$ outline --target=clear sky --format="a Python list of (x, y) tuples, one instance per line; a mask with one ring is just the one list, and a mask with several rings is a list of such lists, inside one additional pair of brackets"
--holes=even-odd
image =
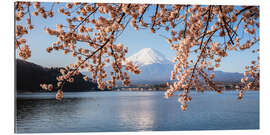
[[(32, 17), (32, 24), (34, 25), (35, 29), (31, 31), (27, 37), (27, 42), (32, 50), (32, 55), (27, 61), (33, 62), (40, 65), (47, 67), (56, 66), (64, 66), (71, 63), (75, 61), (75, 59), (69, 55), (65, 55), (60, 51), (52, 51), (51, 53), (47, 53), (45, 49), (58, 39), (54, 37), (49, 35), (44, 32), (44, 26), (54, 29), (56, 24), (66, 24), (66, 17), (55, 12), (55, 16), (53, 19), (49, 18), (45, 20), (40, 17)], [(169, 58), (172, 59), (176, 51), (171, 50), (168, 43), (163, 37), (159, 36), (159, 34), (165, 35), (169, 34), (163, 31), (156, 34), (152, 34), (149, 29), (141, 30), (137, 31), (129, 25), (128, 26), (123, 34), (118, 38), (116, 42), (120, 42), (129, 48), (128, 56), (133, 54), (144, 48), (153, 48), (159, 51), (165, 55)], [(243, 51), (238, 51), (233, 53), (229, 53), (229, 56), (224, 58), (221, 63), (221, 67), (216, 70), (221, 70), (227, 72), (244, 72), (244, 66), (249, 65), (250, 61), (257, 58), (250, 52), (254, 49), (259, 48), (258, 43), (250, 49)], [(48, 7), (52, 3), (47, 3)], [(56, 7), (63, 6), (64, 5), (57, 5)], [(257, 34), (260, 32), (256, 32)]]

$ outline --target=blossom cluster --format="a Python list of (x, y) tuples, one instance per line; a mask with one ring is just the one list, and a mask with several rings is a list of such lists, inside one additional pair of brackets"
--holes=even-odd
[[(241, 100), (243, 97), (243, 92), (244, 90), (248, 90), (259, 89), (260, 81), (260, 70), (259, 59), (259, 55), (257, 59), (258, 60), (255, 60), (251, 61), (251, 65), (245, 67), (245, 70), (243, 78), (241, 80), (241, 84), (237, 85), (237, 89), (239, 89), (238, 99)], [(253, 51), (255, 52), (253, 53), (258, 52), (259, 52), (259, 49)]]
[[(16, 24), (16, 32), (15, 36), (16, 36), (15, 42), (16, 46), (16, 49), (19, 49), (19, 56), (24, 60), (30, 57), (31, 56), (31, 52), (29, 46), (28, 48), (28, 44), (26, 48), (26, 44), (23, 48), (25, 49), (21, 49), (20, 45), (24, 44), (26, 43), (26, 39), (22, 37), (28, 34), (29, 31), (34, 29), (34, 26), (31, 21), (31, 16), (38, 16), (39, 14), (45, 19), (48, 17), (46, 16), (53, 17), (53, 13), (52, 9), (49, 11), (47, 11), (43, 8), (45, 7), (41, 7), (40, 2), (33, 2), (35, 3), (29, 2), (15, 2), (15, 8), (16, 12), (15, 16)], [(31, 14), (31, 8), (32, 6), (35, 11), (34, 10)], [(23, 38), (23, 43), (22, 41)]]
[(53, 85), (51, 84), (40, 84), (40, 86), (41, 88), (46, 90), (51, 91), (53, 90)]

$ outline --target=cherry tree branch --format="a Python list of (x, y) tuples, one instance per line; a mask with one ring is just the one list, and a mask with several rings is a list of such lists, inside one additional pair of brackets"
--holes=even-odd
[[(75, 69), (72, 69), (71, 75), (73, 75), (75, 71), (79, 69), (79, 67), (83, 64), (89, 59), (93, 56), (99, 51), (107, 45), (107, 44), (110, 40), (110, 37), (114, 35), (115, 31), (116, 30), (112, 31), (112, 32), (109, 37), (108, 39), (107, 37), (107, 40), (96, 50), (90, 55), (85, 58)], [(125, 13), (123, 12), (120, 18), (117, 22), (118, 23), (120, 23), (123, 18), (125, 15)], [(64, 83), (65, 85), (66, 80), (62, 83), (61, 88), (62, 90)], [(130, 4), (129, 5), (130, 7)]]
[(215, 33), (217, 31), (214, 31), (210, 36), (206, 42), (204, 46), (201, 50), (201, 52), (196, 62), (193, 67), (191, 76), (188, 86), (187, 90), (186, 88), (187, 92), (188, 92), (190, 88), (193, 76), (194, 76), (195, 69), (197, 68), (197, 64), (198, 64), (201, 58), (205, 52), (205, 48), (206, 48), (208, 43), (211, 39), (211, 38)]
[[(232, 37), (228, 28), (227, 25), (226, 21), (224, 16), (222, 16), (223, 26), (223, 28), (224, 26), (230, 39), (230, 41), (232, 44), (233, 46), (234, 44)], [(220, 11), (223, 12), (222, 10), (222, 6), (219, 6)]]
[(203, 40), (207, 32), (208, 27), (211, 16), (211, 6), (209, 6), (208, 12), (208, 16), (206, 26), (204, 30), (204, 31), (201, 41), (199, 49), (201, 49), (202, 43), (203, 45)]
[(157, 5), (156, 8), (155, 13), (153, 17), (154, 17), (154, 21), (151, 27), (152, 29), (155, 25), (156, 21), (157, 18), (156, 18), (158, 10), (159, 5)]
[(248, 6), (242, 9), (237, 13), (236, 12), (236, 16), (240, 15), (241, 13), (247, 10), (252, 8), (254, 6)]
[(139, 18), (138, 22), (140, 22), (143, 17), (145, 12), (150, 5), (151, 4), (147, 4), (147, 5), (144, 9), (141, 16)]
[[(186, 37), (187, 23), (187, 14), (185, 16), (185, 21), (184, 32), (183, 35), (184, 33), (183, 37), (185, 38)], [(187, 8), (186, 11), (187, 13), (188, 9), (189, 5), (187, 5), (186, 8)]]
[(98, 6), (95, 10), (88, 15), (75, 27), (73, 31), (74, 32), (78, 29), (80, 25), (84, 23), (89, 17), (97, 11), (99, 7)]

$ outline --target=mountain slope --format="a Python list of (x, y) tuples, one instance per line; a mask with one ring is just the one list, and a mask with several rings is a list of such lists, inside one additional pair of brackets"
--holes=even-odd
[(127, 58), (127, 61), (133, 61), (134, 64), (138, 66), (144, 66), (152, 64), (171, 64), (170, 60), (169, 59), (164, 56), (166, 55), (164, 55), (158, 51), (154, 49), (149, 48), (145, 48), (141, 50), (135, 54)]
[(164, 55), (160, 52), (154, 49), (148, 48), (144, 48), (138, 52), (129, 57), (128, 57), (126, 61), (132, 61), (137, 67), (138, 65), (141, 71), (142, 72), (138, 75), (135, 75), (131, 73), (129, 73), (132, 83), (158, 83), (166, 81), (169, 81), (170, 77), (170, 73), (173, 67), (173, 63)]

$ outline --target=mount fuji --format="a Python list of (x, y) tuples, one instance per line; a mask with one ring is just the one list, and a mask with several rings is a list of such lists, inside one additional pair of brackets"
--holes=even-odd
[(129, 73), (131, 80), (131, 82), (140, 83), (147, 83), (154, 82), (158, 83), (162, 82), (166, 82), (170, 80), (170, 74), (174, 64), (164, 55), (160, 52), (154, 49), (149, 48), (145, 48), (127, 58), (126, 61), (132, 61), (134, 65), (139, 66), (139, 68), (141, 71), (141, 73), (137, 75), (135, 75), (131, 73)]
[(144, 66), (154, 64), (172, 64), (172, 62), (164, 55), (158, 51), (154, 49), (150, 48), (145, 48), (136, 53), (126, 59), (126, 61), (132, 61), (135, 65), (140, 66)]
[[(126, 61), (132, 61), (134, 65), (138, 66), (141, 71), (141, 73), (137, 75), (135, 75), (132, 73), (128, 72), (132, 84), (157, 84), (164, 83), (170, 81), (170, 76), (172, 69), (173, 71), (174, 63), (163, 54), (160, 52), (154, 49), (150, 48), (145, 48), (127, 58)], [(243, 75), (244, 74), (235, 72), (235, 73), (219, 71), (215, 71), (215, 76), (214, 80), (216, 81), (233, 82), (239, 81), (242, 77)], [(104, 67), (107, 72), (111, 71), (111, 67), (109, 65), (108, 67)], [(89, 73), (84, 72), (82, 73), (91, 77)], [(123, 63), (124, 67), (125, 63)]]

